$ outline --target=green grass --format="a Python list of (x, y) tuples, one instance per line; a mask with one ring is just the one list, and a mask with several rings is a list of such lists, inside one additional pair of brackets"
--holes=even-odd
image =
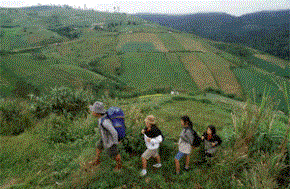
[(61, 65), (55, 65), (50, 63), (52, 62), (45, 60), (42, 61), (38, 60), (34, 60), (29, 54), (23, 54), (21, 55), (5, 56), (2, 60), (6, 67), (10, 69), (16, 76), (33, 85), (40, 89), (43, 92), (47, 92), (51, 87), (53, 88), (56, 86), (65, 86), (75, 88), (81, 87), (85, 83), (90, 82), (97, 83), (105, 78), (99, 75), (75, 66)]
[(121, 56), (122, 62), (122, 68), (124, 69), (124, 73), (120, 77), (121, 80), (127, 83), (128, 86), (132, 86), (141, 89), (171, 88), (175, 88), (179, 90), (194, 91), (192, 92), (198, 91), (193, 81), (189, 75), (186, 71), (182, 63), (178, 62), (173, 62), (169, 64), (168, 62), (173, 61), (167, 59), (163, 53), (127, 53)]
[[(124, 143), (119, 145), (122, 157), (123, 167), (120, 173), (113, 173), (114, 162), (106, 154), (102, 152), (101, 163), (95, 172), (89, 174), (84, 172), (81, 165), (95, 157), (95, 144), (99, 137), (98, 131), (95, 135), (94, 130), (97, 120), (89, 116), (85, 118), (79, 118), (73, 121), (53, 115), (37, 123), (34, 128), (14, 137), (0, 137), (0, 143), (4, 147), (0, 154), (1, 163), (0, 184), (5, 186), (10, 181), (14, 181), (14, 186), (30, 188), (66, 188), (118, 188), (122, 187), (135, 188), (151, 187), (158, 188), (194, 188), (198, 186), (205, 188), (223, 187), (232, 188), (238, 188), (237, 180), (228, 176), (234, 174), (241, 182), (245, 188), (252, 188), (254, 184), (246, 182), (250, 179), (258, 179), (259, 183), (262, 182), (268, 186), (275, 182), (271, 180), (279, 173), (267, 166), (269, 162), (275, 161), (275, 157), (256, 154), (258, 156), (244, 158), (230, 153), (232, 141), (237, 134), (234, 130), (230, 113), (224, 109), (213, 104), (203, 103), (196, 101), (191, 96), (181, 96), (177, 98), (170, 95), (163, 95), (159, 96), (148, 96), (144, 98), (138, 98), (125, 100), (103, 99), (107, 108), (111, 106), (119, 106), (125, 111), (127, 130), (127, 134), (133, 137), (129, 143), (137, 151), (131, 154), (125, 151)], [(179, 176), (174, 175), (174, 157), (178, 150), (176, 142), (182, 129), (180, 123), (180, 116), (188, 114), (194, 124), (194, 129), (200, 133), (204, 132), (209, 124), (215, 124), (219, 134), (223, 140), (222, 154), (221, 152), (216, 159), (209, 161), (210, 167), (206, 164), (193, 163), (201, 158), (201, 149), (195, 149), (191, 154), (190, 166), (192, 170), (185, 172), (182, 168)], [(148, 114), (153, 114), (157, 119), (158, 126), (167, 137), (160, 148), (162, 167), (158, 169), (151, 168), (155, 160), (148, 160), (148, 175), (142, 178), (138, 175), (141, 170), (140, 156), (145, 149), (144, 139), (139, 133), (144, 126), (143, 120)], [(47, 138), (54, 133), (49, 131), (58, 125), (52, 120), (58, 120), (68, 126), (68, 134), (77, 138), (74, 142), (56, 143), (48, 143)], [(286, 125), (277, 120), (273, 132), (285, 132)], [(262, 162), (266, 162), (263, 168), (258, 169)], [(243, 171), (248, 171), (249, 175), (243, 175)], [(183, 167), (183, 159), (180, 166)], [(257, 168), (259, 172), (254, 172)]]

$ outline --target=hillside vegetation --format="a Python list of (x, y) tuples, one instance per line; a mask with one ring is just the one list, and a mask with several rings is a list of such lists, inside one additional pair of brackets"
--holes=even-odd
[[(251, 89), (261, 77), (270, 77), (264, 85), (277, 89), (279, 81), (289, 82), (289, 62), (243, 46), (216, 42), (201, 38), (195, 35), (183, 33), (176, 30), (166, 28), (123, 13), (106, 13), (89, 10), (73, 9), (67, 6), (37, 6), (31, 8), (9, 9), (1, 8), (1, 15), (3, 31), (1, 37), (2, 56), (1, 61), (3, 66), (24, 82), (30, 85), (38, 91), (46, 93), (49, 88), (56, 86), (69, 86), (73, 88), (90, 88), (100, 95), (105, 90), (112, 96), (127, 97), (158, 92), (164, 93), (177, 90), (193, 94), (199, 94), (203, 92), (211, 92), (224, 95), (235, 99), (244, 100), (252, 93)], [(240, 68), (258, 71), (251, 66), (256, 67), (264, 72), (269, 73), (247, 82), (243, 75), (237, 74)], [(7, 90), (2, 92), (5, 96), (12, 94), (18, 88), (13, 81), (9, 88), (2, 86)], [(257, 91), (258, 100), (261, 100), (261, 94)], [(281, 104), (278, 109), (287, 111)], [(278, 91), (280, 98), (282, 91)], [(276, 77), (271, 77), (273, 73)]]
[[(289, 97), (290, 76), (289, 61), (283, 60), (260, 51), (241, 45), (214, 41), (158, 25), (124, 13), (108, 13), (91, 10), (74, 9), (68, 6), (36, 6), (21, 8), (0, 8), (1, 17), (0, 52), (0, 186), (6, 188), (204, 188), (289, 188)], [(83, 168), (94, 157), (96, 142), (99, 138), (99, 132), (96, 132), (97, 120), (91, 117), (88, 106), (98, 100), (105, 103), (106, 107), (117, 106), (124, 110), (127, 129), (127, 136), (120, 146), (123, 168), (118, 174), (112, 171), (113, 164), (104, 152), (100, 166), (90, 172), (85, 172)], [(177, 143), (181, 130), (179, 118), (187, 114), (192, 120), (199, 135), (203, 133), (210, 124), (215, 125), (223, 141), (220, 150), (213, 159), (204, 159), (202, 146), (193, 150), (190, 163), (191, 169), (178, 176), (174, 174), (174, 157), (177, 152)], [(139, 177), (141, 166), (140, 156), (145, 150), (144, 140), (140, 132), (144, 125), (144, 118), (151, 114), (157, 117), (158, 125), (166, 137), (160, 148), (163, 168), (157, 169), (150, 168), (153, 162), (149, 162), (148, 170), (149, 174), (144, 178)], [(169, 95), (171, 91), (177, 91), (180, 95)]]
[(289, 23), (290, 9), (287, 10), (264, 11), (247, 14), (238, 17), (224, 13), (204, 13), (172, 15), (160, 14), (135, 14), (140, 18), (160, 24), (160, 25), (176, 29), (198, 35), (209, 39), (231, 43), (237, 43), (245, 45), (265, 52), (278, 57), (289, 61)]

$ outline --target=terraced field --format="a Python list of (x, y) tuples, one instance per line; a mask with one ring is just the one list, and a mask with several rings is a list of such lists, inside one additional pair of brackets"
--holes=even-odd
[(165, 45), (168, 50), (172, 52), (179, 51), (184, 51), (185, 49), (173, 36), (172, 34), (166, 33), (160, 33), (159, 36), (162, 41)]
[(172, 34), (173, 36), (177, 41), (179, 43), (186, 49), (184, 50), (192, 51), (196, 51), (207, 52), (206, 48), (203, 47), (202, 43), (200, 43), (200, 42), (189, 37), (188, 36), (174, 33)]
[(170, 88), (174, 88), (180, 90), (184, 90), (194, 92), (198, 91), (198, 88), (196, 87), (194, 82), (186, 71), (183, 64), (180, 62), (176, 62), (169, 64), (167, 63), (168, 61), (166, 57), (163, 53), (127, 53), (121, 56), (122, 64), (124, 72), (120, 77), (121, 80), (128, 84), (128, 86), (136, 87), (138, 89), (149, 89)]
[(219, 88), (215, 80), (212, 75), (212, 74), (205, 64), (199, 59), (197, 53), (186, 53), (181, 55), (181, 59), (186, 68), (189, 72), (197, 85), (199, 89), (200, 89), (203, 91), (206, 89), (210, 88), (215, 89), (219, 89)]
[(287, 68), (285, 67), (290, 65), (290, 63), (288, 61), (280, 59), (276, 57), (270, 55), (262, 54), (255, 54), (254, 56), (260, 59), (264, 60), (268, 62), (270, 62), (278, 66), (279, 66), (284, 69)]
[(49, 56), (51, 55), (56, 56), (70, 60), (85, 60), (89, 59), (94, 56), (101, 54), (111, 53), (115, 52), (117, 41), (117, 40), (115, 36), (104, 36), (100, 37), (95, 37), (76, 40), (59, 44), (60, 45), (51, 45), (49, 49), (47, 49), (47, 52)]
[(39, 61), (32, 59), (29, 54), (21, 54), (23, 55), (5, 56), (3, 62), (8, 69), (13, 70), (13, 73), (17, 75), (19, 78), (23, 78), (27, 82), (32, 84), (45, 92), (51, 89), (51, 87), (60, 86), (65, 86), (74, 88), (78, 88), (82, 87), (84, 83), (90, 81), (94, 83), (97, 83), (105, 78), (92, 72), (74, 66), (68, 65), (58, 65), (48, 64), (44, 61)]
[(219, 88), (227, 94), (234, 94), (238, 96), (238, 97), (242, 97), (243, 92), (241, 87), (233, 72), (228, 68), (231, 64), (231, 63), (212, 53), (199, 53), (198, 56), (206, 65), (208, 67), (216, 81)]
[(277, 84), (282, 84), (284, 81), (289, 87), (290, 83), (289, 81), (270, 74), (260, 70), (253, 67), (253, 68), (247, 67), (249, 68), (237, 68), (233, 70), (233, 71), (239, 79), (243, 88), (249, 93), (249, 97), (256, 100), (256, 101), (260, 102), (264, 91), (266, 88), (266, 91), (270, 91), (270, 95), (273, 97), (276, 102), (280, 101), (279, 107), (280, 111), (282, 109), (286, 110), (286, 104), (285, 99)]
[(160, 39), (157, 34), (151, 33), (134, 33), (130, 34), (122, 34), (118, 36), (119, 41), (117, 46), (117, 50), (120, 50), (124, 48), (122, 47), (128, 43), (137, 42), (138, 44), (138, 42), (142, 44), (143, 43), (152, 43), (156, 49), (157, 50), (161, 52), (168, 52), (168, 50)]

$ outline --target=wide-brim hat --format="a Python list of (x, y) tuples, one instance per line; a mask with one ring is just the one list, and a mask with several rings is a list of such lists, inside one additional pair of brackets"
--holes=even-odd
[(89, 106), (90, 110), (90, 111), (101, 114), (105, 114), (106, 112), (105, 107), (104, 109), (104, 104), (102, 102), (98, 102), (98, 101), (93, 104), (94, 105)]
[(154, 116), (152, 115), (150, 115), (146, 117), (144, 121), (149, 123), (150, 124), (156, 124), (156, 121)]

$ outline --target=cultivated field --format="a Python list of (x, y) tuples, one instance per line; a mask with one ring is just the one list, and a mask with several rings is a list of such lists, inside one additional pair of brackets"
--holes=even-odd
[(216, 81), (220, 89), (226, 93), (227, 94), (234, 94), (238, 96), (238, 97), (242, 97), (242, 89), (236, 78), (236, 77), (233, 72), (228, 68), (231, 64), (231, 63), (212, 53), (199, 53), (198, 56), (206, 65), (208, 67)]
[(172, 34), (166, 33), (160, 33), (159, 36), (162, 41), (165, 45), (168, 50), (172, 52), (177, 51), (184, 51), (185, 49), (173, 36)]
[(282, 59), (280, 59), (278, 58), (270, 55), (262, 54), (255, 54), (254, 56), (260, 59), (262, 59), (268, 62), (270, 62), (278, 66), (279, 66), (284, 69), (287, 68), (285, 67), (290, 65), (289, 63), (290, 62)]
[(168, 52), (168, 50), (160, 39), (157, 34), (151, 33), (134, 33), (130, 34), (123, 34), (119, 36), (119, 41), (117, 47), (118, 50), (122, 49), (123, 46), (127, 43), (133, 42), (148, 43), (153, 43), (154, 47), (159, 51), (164, 52)]
[(198, 87), (200, 89), (203, 91), (208, 88), (217, 89), (219, 88), (215, 80), (212, 75), (212, 74), (205, 64), (198, 58), (197, 53), (184, 53), (186, 54), (182, 55), (182, 61), (194, 80)]
[(191, 38), (190, 37), (179, 34), (174, 34), (176, 33), (172, 34), (175, 39), (186, 49), (184, 50), (193, 51), (198, 51), (207, 52), (207, 51), (200, 42)]
[(127, 53), (121, 56), (122, 64), (122, 68), (124, 69), (124, 73), (120, 77), (121, 80), (125, 82), (130, 86), (135, 87), (139, 89), (147, 89), (170, 88), (174, 88), (182, 90), (190, 91), (194, 92), (198, 90), (190, 76), (186, 71), (184, 66), (180, 61), (169, 64), (166, 56), (162, 53)]

